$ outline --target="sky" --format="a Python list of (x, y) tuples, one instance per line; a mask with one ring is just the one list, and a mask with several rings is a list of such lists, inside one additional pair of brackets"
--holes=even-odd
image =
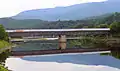
[(35, 9), (51, 8), (53, 8), (59, 6), (68, 6), (76, 4), (84, 3), (91, 2), (96, 2), (107, 1), (105, 0), (0, 0), (0, 18), (3, 17), (8, 17), (13, 16), (23, 11)]

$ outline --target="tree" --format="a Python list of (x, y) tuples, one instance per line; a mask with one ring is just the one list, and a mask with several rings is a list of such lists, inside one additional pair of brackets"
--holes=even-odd
[(108, 28), (108, 25), (106, 24), (101, 24), (96, 27), (98, 28)]
[(88, 26), (83, 26), (83, 28), (88, 28)]
[(120, 33), (120, 22), (113, 22), (110, 26), (111, 32), (114, 33)]
[(4, 27), (2, 27), (4, 26), (0, 24), (0, 40), (3, 40), (8, 41), (8, 33), (6, 32)]

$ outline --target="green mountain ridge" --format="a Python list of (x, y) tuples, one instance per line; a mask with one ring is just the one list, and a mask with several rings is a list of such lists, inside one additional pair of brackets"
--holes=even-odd
[(20, 20), (9, 18), (1, 18), (0, 20), (0, 24), (2, 24), (6, 27), (5, 28), (9, 29), (22, 28), (34, 28), (49, 29), (54, 29), (69, 28), (81, 28), (86, 27), (91, 28), (101, 24), (106, 24), (108, 25), (114, 22), (114, 21), (119, 22), (120, 22), (120, 13), (116, 13), (118, 12), (110, 14), (105, 15), (107, 14), (104, 15), (91, 17), (81, 20), (75, 20), (61, 21), (60, 20), (56, 21), (45, 21), (37, 19), (28, 19)]

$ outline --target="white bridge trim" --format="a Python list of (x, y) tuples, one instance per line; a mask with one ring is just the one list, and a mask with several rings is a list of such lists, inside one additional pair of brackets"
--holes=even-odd
[(83, 28), (79, 29), (19, 29), (15, 30), (17, 29), (13, 30), (6, 30), (6, 32), (46, 32), (44, 31), (49, 32), (65, 32), (69, 31), (67, 32), (78, 31), (110, 31), (110, 28)]

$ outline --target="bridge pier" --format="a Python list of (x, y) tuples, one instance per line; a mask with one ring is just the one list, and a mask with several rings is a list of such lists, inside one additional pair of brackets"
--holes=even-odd
[(66, 49), (66, 44), (67, 40), (66, 39), (66, 35), (59, 35), (58, 41), (59, 43), (59, 49)]

